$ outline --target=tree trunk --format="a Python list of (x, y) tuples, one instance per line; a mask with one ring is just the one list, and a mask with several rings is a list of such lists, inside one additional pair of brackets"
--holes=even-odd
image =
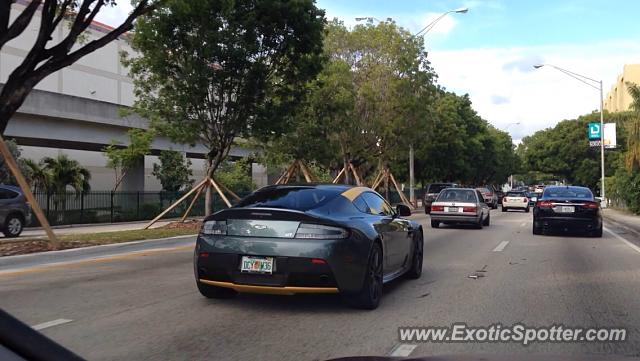
[(351, 176), (349, 167), (350, 161), (350, 156), (348, 152), (345, 152), (343, 156), (343, 166), (345, 171), (344, 174), (344, 184), (351, 184)]
[[(206, 184), (205, 185), (206, 189), (205, 190), (205, 217), (211, 215), (213, 211), (211, 203), (212, 197), (211, 189), (210, 185)], [(207, 160), (207, 167), (206, 176), (209, 177), (213, 177), (213, 172), (212, 161), (209, 157)]]

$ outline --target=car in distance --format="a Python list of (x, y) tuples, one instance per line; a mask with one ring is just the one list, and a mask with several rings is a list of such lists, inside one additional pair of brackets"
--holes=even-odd
[(18, 237), (21, 233), (25, 225), (29, 224), (31, 220), (31, 209), (25, 198), (22, 190), (18, 187), (6, 185), (0, 185), (0, 224), (2, 227), (2, 231), (5, 237)]
[(503, 199), (502, 204), (502, 212), (506, 212), (510, 209), (519, 209), (523, 210), (528, 213), (530, 209), (529, 206), (529, 200), (525, 192), (515, 191), (509, 191)]
[(541, 199), (542, 193), (528, 192), (527, 195), (529, 199), (529, 204), (531, 207), (535, 206), (535, 204), (540, 197)]
[(492, 189), (485, 187), (480, 187), (476, 188), (482, 195), (485, 202), (486, 203), (493, 209), (497, 209), (498, 205), (498, 199), (497, 195)]
[(423, 203), (426, 214), (429, 214), (431, 209), (431, 205), (438, 195), (440, 191), (446, 188), (452, 188), (458, 185), (454, 183), (432, 183), (427, 186), (424, 198)]
[(546, 186), (541, 198), (537, 201), (533, 211), (533, 235), (543, 234), (548, 230), (553, 230), (576, 231), (587, 232), (596, 237), (602, 237), (603, 227), (600, 203), (595, 199), (591, 191), (587, 187), (569, 186)]
[(197, 238), (194, 257), (194, 268), (197, 287), (203, 296), (211, 298), (224, 298), (233, 296), (238, 292), (248, 292), (274, 294), (321, 293), (341, 293), (351, 305), (372, 310), (379, 305), (383, 284), (404, 275), (410, 278), (419, 278), (422, 272), (423, 252), (423, 229), (417, 222), (403, 218), (412, 214), (408, 206), (398, 205), (395, 210), (377, 193), (369, 188), (334, 184), (306, 184), (302, 185), (279, 185), (264, 187), (241, 200), (238, 205), (207, 217)]
[(471, 188), (450, 188), (442, 190), (431, 207), (431, 227), (438, 228), (440, 223), (449, 224), (471, 224), (479, 229), (490, 225), (490, 208), (485, 202), (482, 194), (478, 190)]

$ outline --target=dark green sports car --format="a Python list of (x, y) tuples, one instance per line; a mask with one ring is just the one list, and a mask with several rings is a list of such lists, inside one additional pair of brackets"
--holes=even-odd
[(408, 207), (400, 204), (395, 211), (378, 193), (368, 188), (332, 184), (306, 185), (279, 185), (262, 188), (243, 199), (237, 206), (218, 212), (206, 218), (197, 240), (194, 258), (194, 267), (197, 286), (202, 295), (213, 298), (233, 297), (237, 292), (281, 294), (314, 293), (341, 293), (353, 306), (374, 310), (379, 304), (383, 284), (404, 275), (410, 278), (419, 278), (422, 272), (423, 252), (423, 230), (419, 223), (403, 218), (411, 213)]

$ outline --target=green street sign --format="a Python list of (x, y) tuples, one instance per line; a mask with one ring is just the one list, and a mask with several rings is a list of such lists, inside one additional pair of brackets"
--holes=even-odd
[(600, 140), (602, 137), (602, 133), (601, 124), (599, 123), (588, 123), (588, 139), (591, 140)]

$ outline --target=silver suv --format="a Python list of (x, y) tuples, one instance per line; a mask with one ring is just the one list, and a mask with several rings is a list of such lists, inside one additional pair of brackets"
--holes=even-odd
[(16, 237), (20, 235), (25, 225), (29, 224), (31, 220), (31, 210), (29, 204), (27, 203), (24, 195), (19, 187), (4, 185), (0, 185), (0, 224), (2, 233), (7, 237)]

